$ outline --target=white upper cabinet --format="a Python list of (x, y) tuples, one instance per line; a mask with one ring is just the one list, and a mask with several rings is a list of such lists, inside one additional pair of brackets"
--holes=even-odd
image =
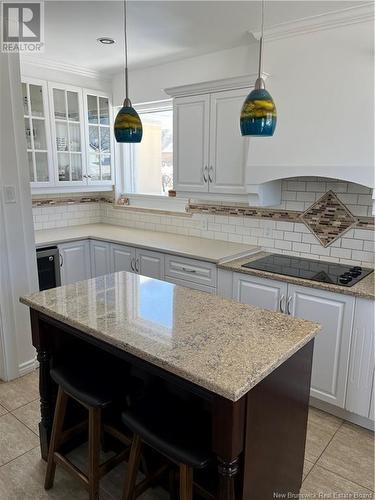
[(79, 88), (58, 84), (49, 83), (50, 103), (52, 115), (52, 135), (53, 137), (55, 166), (57, 167), (57, 172), (56, 183), (63, 185), (80, 185), (86, 183), (84, 176), (86, 160), (83, 141), (84, 133), (84, 119), (82, 103), (82, 94)]
[(87, 170), (86, 177), (89, 184), (112, 185), (113, 160), (112, 115), (109, 95), (85, 90), (84, 95), (85, 129), (87, 150)]
[(251, 203), (253, 205), (279, 205), (281, 195), (281, 181), (275, 181), (259, 185), (255, 183), (247, 171), (249, 144), (249, 138), (243, 137), (240, 131), (240, 114), (243, 103), (250, 90), (248, 83), (256, 79), (250, 75), (246, 77), (236, 78), (166, 89), (166, 93), (174, 97), (173, 107), (174, 112), (174, 187), (178, 196), (193, 197), (195, 193), (204, 193), (204, 197), (200, 196), (200, 199)]
[(210, 99), (209, 95), (197, 95), (199, 96), (184, 97), (176, 99), (174, 103), (174, 129), (173, 138), (174, 166), (174, 189), (180, 192), (208, 192), (208, 186), (209, 141), (209, 107)]
[(245, 169), (248, 145), (248, 140), (241, 136), (239, 122), (240, 112), (244, 101), (248, 93), (246, 89), (228, 91), (213, 93), (210, 97), (210, 137), (209, 160), (209, 170), (208, 174), (209, 182), (209, 192), (213, 193), (238, 194), (246, 194), (245, 181)]
[(242, 104), (247, 94), (246, 90), (241, 89), (194, 96), (176, 98), (174, 104), (174, 163), (175, 167), (174, 188), (179, 193), (194, 192), (217, 194), (246, 194), (245, 183), (245, 171), (247, 147), (247, 140), (241, 136), (239, 126), (239, 117)]
[(22, 85), (22, 91), (24, 114), (25, 132), (26, 136), (30, 181), (33, 187), (41, 187), (48, 186), (53, 180), (50, 128), (47, 84), (43, 81), (32, 79), (24, 79)]
[(113, 183), (113, 149), (112, 110), (110, 96), (104, 93), (63, 84), (22, 77), (22, 84), (25, 130), (27, 145), (31, 187), (41, 193), (44, 187), (62, 191), (67, 188), (95, 190), (95, 186), (101, 187), (106, 186), (110, 187)]

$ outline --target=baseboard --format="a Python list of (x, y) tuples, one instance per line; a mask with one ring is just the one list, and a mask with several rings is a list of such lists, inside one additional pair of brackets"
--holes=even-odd
[(39, 365), (36, 356), (35, 357), (19, 365), (19, 377), (23, 376), (35, 370)]
[(310, 405), (314, 407), (327, 412), (339, 418), (341, 418), (357, 425), (368, 429), (374, 432), (374, 427), (375, 423), (371, 420), (341, 408), (335, 406), (312, 397), (310, 397)]

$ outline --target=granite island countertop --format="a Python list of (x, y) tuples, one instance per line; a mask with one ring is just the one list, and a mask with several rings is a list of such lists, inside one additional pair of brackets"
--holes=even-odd
[(321, 327), (316, 323), (291, 317), (284, 314), (268, 311), (221, 298), (215, 295), (126, 272), (120, 272), (21, 297), (21, 302), (32, 308), (79, 330), (95, 337), (232, 401), (236, 401), (316, 336)]
[(278, 274), (277, 273), (242, 267), (243, 264), (259, 259), (268, 255), (273, 255), (269, 252), (258, 252), (257, 254), (228, 261), (218, 264), (219, 268), (234, 272), (238, 272), (251, 275), (258, 277), (276, 280), (307, 287), (325, 290), (337, 293), (369, 299), (375, 299), (375, 291), (374, 272), (364, 278), (351, 287), (340, 286), (333, 284), (314, 281), (301, 278)]
[(82, 225), (40, 230), (35, 231), (35, 241), (37, 247), (41, 247), (87, 239), (99, 240), (178, 255), (186, 257), (199, 259), (215, 263), (230, 259), (238, 258), (245, 255), (250, 255), (261, 250), (257, 246), (183, 235), (139, 229), (101, 223)]

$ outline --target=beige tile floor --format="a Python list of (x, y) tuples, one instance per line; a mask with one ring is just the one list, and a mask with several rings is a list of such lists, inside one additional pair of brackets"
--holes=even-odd
[[(45, 463), (41, 460), (38, 445), (38, 430), (39, 412), (37, 372), (8, 383), (0, 382), (0, 500), (37, 500), (42, 499), (75, 500), (87, 499), (87, 492), (58, 466), (54, 488), (47, 493), (43, 488), (43, 481), (45, 470)], [(374, 433), (354, 425), (321, 411), (310, 408), (305, 458), (304, 477), (300, 498), (309, 499), (333, 499), (340, 498), (375, 499), (374, 488)], [(121, 464), (103, 479), (101, 485), (101, 500), (120, 499), (125, 466)], [(155, 489), (142, 495), (141, 500), (164, 500), (168, 497), (161, 491)]]

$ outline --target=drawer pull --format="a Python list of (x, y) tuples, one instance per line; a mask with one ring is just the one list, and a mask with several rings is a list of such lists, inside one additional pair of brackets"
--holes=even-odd
[(185, 272), (191, 273), (195, 273), (198, 271), (194, 269), (189, 269), (185, 267), (180, 268)]

